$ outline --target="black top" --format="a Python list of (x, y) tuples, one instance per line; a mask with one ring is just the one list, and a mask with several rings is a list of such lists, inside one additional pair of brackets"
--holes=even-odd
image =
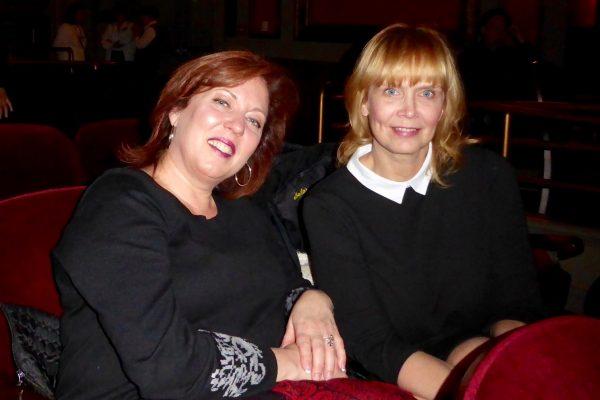
[(64, 312), (61, 322), (61, 338), (64, 348), (61, 358), (57, 394), (57, 399), (189, 399), (233, 397), (267, 390), (274, 385), (277, 371), (275, 358), (270, 348), (280, 346), (286, 323), (286, 309), (301, 290), (293, 290), (306, 285), (265, 213), (248, 199), (229, 201), (216, 197), (219, 213), (213, 220), (193, 215), (169, 192), (160, 187), (144, 172), (131, 169), (115, 169), (102, 176), (87, 190), (53, 255), (54, 270)]
[(332, 297), (340, 330), (350, 355), (384, 380), (395, 383), (401, 366), (412, 353), (421, 350), (444, 359), (453, 347), (467, 338), (484, 334), (492, 323), (502, 319), (529, 321), (538, 316), (541, 304), (535, 278), (519, 194), (514, 176), (508, 164), (493, 153), (470, 147), (465, 150), (464, 167), (447, 179), (450, 187), (444, 189), (431, 182), (424, 197), (408, 187), (402, 204), (398, 204), (366, 188), (345, 168), (341, 168), (319, 184), (311, 191), (304, 204), (304, 219), (309, 238), (312, 267), (316, 283)]

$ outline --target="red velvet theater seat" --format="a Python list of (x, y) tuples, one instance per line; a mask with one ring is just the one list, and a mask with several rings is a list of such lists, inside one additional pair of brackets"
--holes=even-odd
[(416, 400), (411, 394), (402, 390), (395, 385), (383, 382), (369, 381), (354, 379), (335, 379), (327, 381), (301, 381), (295, 382), (287, 381), (279, 382), (272, 391), (282, 396), (287, 400), (386, 400)]
[(0, 124), (0, 199), (44, 189), (82, 184), (85, 178), (77, 150), (73, 142), (65, 135), (55, 128), (41, 125), (23, 124)]
[(75, 137), (75, 142), (79, 151), (82, 162), (89, 179), (93, 180), (103, 173), (107, 169), (119, 166), (121, 165), (118, 156), (119, 151), (125, 146), (134, 146), (138, 144), (140, 139), (140, 125), (138, 119), (112, 119), (88, 123), (80, 127)]
[(519, 329), (500, 340), (483, 359), (476, 368), (464, 391), (464, 400), (541, 399), (548, 400), (568, 399), (589, 400), (600, 398), (600, 320), (581, 316), (566, 316), (548, 319)]
[[(0, 302), (30, 306), (57, 315), (62, 313), (52, 274), (49, 253), (56, 244), (64, 227), (69, 219), (84, 187), (78, 186), (58, 189), (52, 189), (23, 195), (0, 201), (0, 274)], [(11, 383), (15, 381), (15, 373), (9, 346), (8, 328), (3, 317), (0, 317), (0, 382)]]

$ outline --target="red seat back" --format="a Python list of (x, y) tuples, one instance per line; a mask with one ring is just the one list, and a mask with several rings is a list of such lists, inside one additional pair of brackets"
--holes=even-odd
[(89, 123), (81, 126), (75, 137), (75, 141), (80, 153), (82, 162), (89, 178), (94, 179), (110, 168), (116, 167), (121, 165), (118, 156), (119, 151), (125, 146), (134, 146), (138, 144), (140, 140), (140, 128), (138, 119), (113, 119)]
[(44, 189), (82, 184), (85, 178), (77, 150), (73, 142), (64, 134), (55, 128), (41, 125), (23, 124), (0, 124), (0, 199)]
[(597, 399), (600, 393), (600, 320), (581, 316), (563, 316), (549, 319), (523, 327), (508, 335), (497, 343), (483, 359), (476, 368), (464, 391), (464, 400), (544, 399), (548, 400), (569, 399), (588, 400)]
[[(72, 213), (85, 187), (81, 186), (56, 189), (52, 189), (23, 195), (0, 201), (0, 283), (0, 302), (30, 306), (57, 315), (61, 314), (61, 307), (52, 274), (52, 269), (49, 257)], [(0, 318), (0, 379), (14, 377), (14, 369), (10, 352), (7, 327), (4, 318)]]

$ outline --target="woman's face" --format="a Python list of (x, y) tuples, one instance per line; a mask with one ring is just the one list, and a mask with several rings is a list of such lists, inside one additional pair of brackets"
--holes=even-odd
[(429, 144), (433, 138), (437, 124), (442, 116), (445, 96), (441, 87), (425, 82), (419, 82), (412, 86), (407, 80), (400, 85), (391, 85), (371, 86), (368, 91), (367, 99), (361, 107), (362, 115), (368, 117), (369, 124), (373, 139), (373, 154), (384, 154), (390, 156), (413, 159), (417, 162), (422, 163), (426, 156)]
[(269, 102), (268, 90), (264, 79), (256, 77), (236, 87), (217, 87), (193, 96), (185, 109), (174, 111), (168, 115), (174, 128), (174, 135), (166, 154), (174, 163), (177, 169), (189, 179), (214, 186), (232, 176), (243, 167), (258, 146), (267, 117)]

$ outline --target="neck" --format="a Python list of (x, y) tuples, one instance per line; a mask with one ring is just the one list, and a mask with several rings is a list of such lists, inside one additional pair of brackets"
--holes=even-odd
[(204, 183), (192, 179), (186, 174), (179, 169), (167, 153), (159, 162), (155, 170), (151, 166), (144, 169), (159, 185), (174, 195), (192, 214), (205, 216), (208, 219), (215, 217), (218, 212), (216, 204), (213, 198), (212, 193), (216, 185)]
[(408, 181), (418, 173), (424, 162), (427, 154), (428, 148), (415, 154), (392, 154), (379, 146), (374, 142), (370, 153), (366, 154), (359, 159), (365, 166), (378, 175), (390, 180), (398, 182)]

